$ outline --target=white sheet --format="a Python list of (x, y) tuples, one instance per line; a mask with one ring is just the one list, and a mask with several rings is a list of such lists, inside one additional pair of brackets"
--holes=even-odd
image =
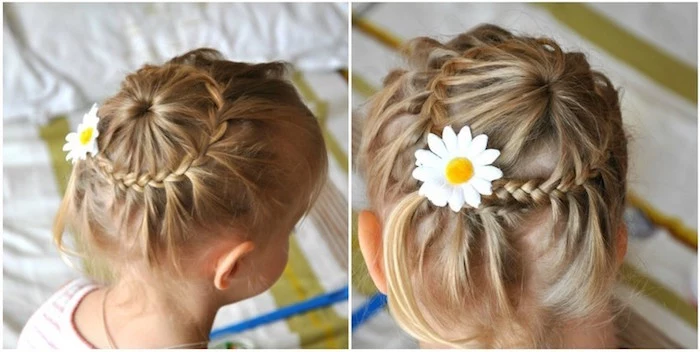
[(147, 63), (159, 63), (174, 56), (199, 47), (211, 47), (221, 51), (228, 58), (235, 61), (262, 61), (285, 60), (306, 71), (339, 69), (347, 66), (347, 10), (345, 4), (279, 3), (252, 4), (240, 3), (62, 3), (13, 3), (4, 5), (4, 39), (7, 44), (3, 54), (5, 86), (13, 88), (4, 92), (4, 119), (23, 116), (44, 120), (50, 116), (71, 111), (105, 97), (116, 89), (123, 75)]

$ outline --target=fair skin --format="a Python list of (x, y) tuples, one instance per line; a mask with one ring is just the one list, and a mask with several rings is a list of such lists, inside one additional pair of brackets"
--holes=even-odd
[[(611, 311), (602, 311), (598, 316), (589, 318), (584, 322), (572, 322), (560, 328), (561, 343), (563, 348), (616, 348), (617, 344)], [(358, 220), (358, 237), (360, 248), (366, 263), (371, 278), (380, 292), (386, 294), (387, 286), (383, 261), (382, 229), (381, 222), (377, 215), (370, 211), (361, 211)], [(618, 269), (621, 264), (627, 249), (627, 233), (626, 228), (623, 224), (619, 229), (616, 253)], [(422, 348), (450, 348), (442, 345), (420, 342)], [(449, 339), (450, 337), (459, 338), (459, 336), (449, 336), (455, 331), (436, 331), (441, 335)]]
[[(99, 288), (86, 295), (76, 308), (74, 322), (77, 330), (84, 339), (98, 348), (110, 348), (102, 319), (102, 305), (106, 291), (105, 312), (108, 330), (117, 348), (161, 348), (207, 341), (217, 312), (222, 307), (254, 296), (267, 290), (281, 275), (287, 262), (289, 235), (293, 227), (285, 229), (264, 244), (257, 244), (243, 236), (229, 236), (206, 249), (189, 263), (185, 281), (178, 281), (181, 290), (174, 295), (147, 283), (151, 282), (145, 275), (125, 274), (110, 288)], [(140, 290), (136, 294), (131, 283), (138, 283)], [(196, 346), (186, 348), (206, 348), (206, 343)]]

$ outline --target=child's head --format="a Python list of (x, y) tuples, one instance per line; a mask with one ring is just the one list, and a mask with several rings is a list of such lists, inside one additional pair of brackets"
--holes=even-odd
[[(445, 43), (426, 38), (416, 38), (407, 46), (408, 68), (391, 72), (385, 79), (384, 87), (369, 103), (358, 157), (375, 215), (361, 219), (360, 237), (363, 253), (375, 283), (388, 294), (390, 310), (400, 325), (420, 340), (457, 346), (520, 347), (556, 346), (558, 328), (608, 309), (612, 286), (627, 241), (622, 218), (626, 188), (627, 152), (617, 92), (605, 75), (591, 69), (583, 53), (565, 52), (552, 39), (517, 36), (496, 26), (482, 25)], [(482, 197), (479, 208), (467, 207), (456, 213), (448, 207), (438, 207), (417, 193), (421, 184), (411, 175), (416, 166), (415, 151), (426, 148), (429, 132), (440, 136), (447, 125), (458, 131), (464, 126), (471, 127), (472, 135), (487, 134), (489, 148), (501, 150), (495, 164), (504, 174), (492, 184), (493, 194)]]
[[(160, 274), (207, 275), (210, 262), (237, 244), (250, 241), (258, 258), (249, 264), (260, 269), (258, 280), (275, 281), (286, 263), (288, 236), (296, 223), (312, 204), (325, 178), (327, 164), (325, 146), (318, 123), (285, 76), (286, 68), (282, 63), (249, 64), (226, 61), (215, 50), (199, 49), (174, 58), (162, 66), (146, 65), (125, 78), (118, 93), (104, 102), (97, 114), (99, 118), (97, 142), (99, 153), (75, 164), (54, 230), (56, 240), (61, 248), (64, 224), (75, 233), (80, 247), (88, 257), (104, 258), (115, 275), (131, 270)], [(246, 247), (234, 260), (242, 258), (252, 247)]]

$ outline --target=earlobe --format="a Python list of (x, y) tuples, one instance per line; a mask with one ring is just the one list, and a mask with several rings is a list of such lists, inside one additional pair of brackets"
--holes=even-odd
[(361, 251), (364, 258), (370, 275), (372, 279), (379, 291), (386, 294), (386, 281), (384, 272), (383, 259), (382, 228), (376, 215), (369, 211), (363, 211), (359, 214), (358, 221), (358, 238)]
[(240, 264), (241, 259), (254, 250), (255, 246), (253, 242), (249, 241), (245, 241), (236, 245), (222, 255), (219, 259), (215, 268), (214, 285), (218, 290), (225, 290), (229, 288), (232, 281), (236, 275)]

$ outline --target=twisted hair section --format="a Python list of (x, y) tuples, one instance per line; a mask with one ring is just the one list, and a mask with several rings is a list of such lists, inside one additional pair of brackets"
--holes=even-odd
[(199, 49), (174, 58), (161, 66), (146, 65), (125, 78), (118, 93), (104, 102), (99, 111), (99, 154), (75, 165), (54, 228), (54, 236), (59, 248), (64, 248), (63, 233), (66, 226), (74, 232), (89, 256), (105, 256), (117, 267), (129, 261), (145, 261), (152, 269), (161, 263), (180, 271), (183, 258), (222, 234), (244, 233), (259, 241), (275, 240), (268, 235), (296, 220), (310, 207), (325, 179), (327, 164), (325, 147), (318, 122), (302, 101), (287, 77), (287, 66), (282, 63), (247, 64), (224, 60), (220, 53), (211, 49)]
[[(384, 251), (391, 311), (405, 330), (420, 339), (456, 346), (535, 347), (556, 346), (544, 336), (559, 322), (586, 317), (608, 305), (614, 274), (614, 252), (617, 228), (621, 225), (626, 188), (627, 151), (617, 91), (604, 75), (591, 69), (583, 53), (565, 51), (552, 39), (518, 36), (494, 25), (481, 25), (445, 43), (427, 37), (410, 40), (404, 51), (408, 67), (392, 71), (385, 79), (383, 89), (369, 101), (358, 158), (371, 203), (384, 222)], [(449, 209), (433, 207), (415, 194), (420, 184), (411, 177), (416, 149), (425, 149), (428, 133), (439, 134), (446, 125), (457, 130), (468, 124), (474, 134), (487, 134), (489, 147), (502, 151), (495, 163), (504, 173), (504, 178), (493, 183), (493, 194), (482, 198), (482, 207), (453, 214)], [(537, 246), (548, 250), (547, 266), (532, 255), (523, 230), (535, 227), (549, 228), (549, 232)], [(474, 334), (449, 338), (435, 334), (437, 326), (454, 332), (454, 325), (468, 320)], [(525, 299), (539, 309), (525, 311)], [(522, 287), (530, 287), (529, 295), (522, 295)]]

